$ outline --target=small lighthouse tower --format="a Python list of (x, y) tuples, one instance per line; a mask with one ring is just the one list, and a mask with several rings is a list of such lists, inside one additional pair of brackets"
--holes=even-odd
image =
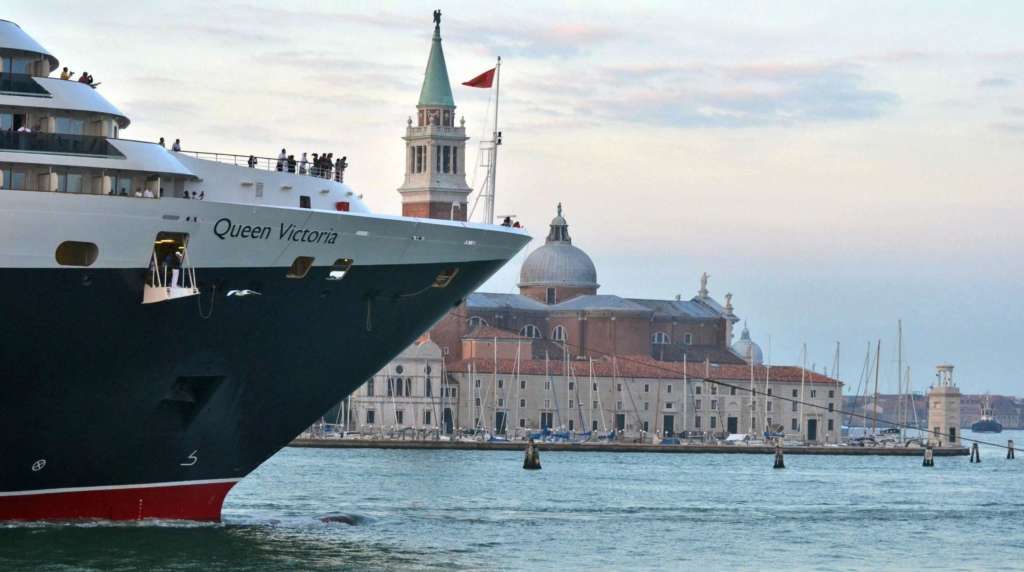
[(409, 118), (406, 133), (403, 138), (406, 143), (405, 178), (403, 184), (398, 190), (402, 197), (402, 216), (440, 219), (467, 220), (467, 198), (471, 190), (466, 182), (465, 145), (467, 139), (463, 120), (455, 125), (455, 107), (442, 47), (440, 30), (441, 12), (437, 9), (434, 13), (434, 31), (415, 119)]
[(937, 366), (937, 381), (931, 388), (928, 395), (928, 427), (932, 432), (929, 436), (929, 440), (933, 443), (951, 447), (960, 447), (960, 416), (961, 394), (953, 379), (953, 372), (954, 366), (949, 364), (942, 364)]

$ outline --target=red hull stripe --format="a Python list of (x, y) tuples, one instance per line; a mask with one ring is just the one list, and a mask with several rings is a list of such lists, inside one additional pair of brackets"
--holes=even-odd
[(219, 521), (223, 500), (238, 479), (219, 480), (98, 487), (89, 487), (0, 493), (0, 520), (51, 520), (84, 519), (139, 520), (147, 518), (193, 520), (202, 521)]

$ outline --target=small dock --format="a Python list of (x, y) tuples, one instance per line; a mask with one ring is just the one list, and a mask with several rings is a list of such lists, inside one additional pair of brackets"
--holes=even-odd
[[(537, 443), (542, 451), (561, 451), (607, 453), (719, 454), (757, 454), (770, 455), (775, 453), (775, 446), (754, 445), (683, 444), (677, 445), (661, 445), (630, 443)], [(288, 446), (303, 448), (388, 449), (423, 450), (451, 450), (522, 451), (526, 446), (526, 442), (426, 441), (421, 440), (351, 439), (296, 439)], [(791, 446), (783, 448), (786, 455), (820, 455), (921, 457), (925, 451), (921, 448), (911, 447)], [(947, 448), (934, 448), (934, 457), (965, 456), (969, 454), (968, 448)]]

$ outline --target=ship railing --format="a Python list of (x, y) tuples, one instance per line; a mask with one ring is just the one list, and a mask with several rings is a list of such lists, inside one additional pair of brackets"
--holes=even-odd
[(282, 172), (300, 176), (308, 176), (332, 180), (339, 182), (344, 182), (344, 169), (339, 172), (333, 165), (329, 168), (321, 168), (313, 166), (310, 159), (304, 166), (298, 158), (293, 165), (286, 159), (249, 155), (241, 155), (225, 153), (183, 150), (178, 153), (204, 160), (267, 171)]

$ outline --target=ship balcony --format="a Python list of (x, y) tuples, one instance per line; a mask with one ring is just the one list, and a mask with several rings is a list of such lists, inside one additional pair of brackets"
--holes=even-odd
[(266, 171), (273, 171), (292, 174), (300, 176), (306, 176), (331, 180), (342, 183), (344, 182), (344, 171), (347, 166), (346, 162), (340, 172), (334, 168), (333, 158), (331, 168), (321, 168), (313, 166), (311, 158), (304, 165), (298, 157), (293, 163), (287, 159), (283, 159), (268, 157), (250, 156), (222, 153), (183, 150), (177, 153), (203, 160)]
[(21, 132), (10, 130), (0, 131), (0, 151), (16, 151), (32, 153), (85, 155), (94, 156), (124, 158), (123, 154), (110, 143), (106, 137), (101, 136), (35, 132)]
[(44, 88), (29, 74), (17, 73), (2, 73), (0, 76), (0, 95), (13, 95), (28, 96), (49, 97), (51, 94)]

